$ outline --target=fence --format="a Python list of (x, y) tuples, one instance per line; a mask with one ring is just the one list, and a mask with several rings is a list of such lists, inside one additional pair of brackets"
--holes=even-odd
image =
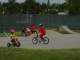
[(0, 16), (0, 32), (7, 31), (8, 31), (12, 28), (15, 28), (17, 30), (21, 30), (24, 26), (28, 26), (32, 24), (33, 23), (35, 23), (37, 25), (41, 23), (45, 25), (45, 26), (49, 26), (50, 27), (63, 25), (74, 26), (80, 26), (80, 15), (72, 15), (68, 16), (70, 15), (65, 16), (51, 15), (38, 15), (34, 14), (36, 15), (20, 15), (6, 16)]

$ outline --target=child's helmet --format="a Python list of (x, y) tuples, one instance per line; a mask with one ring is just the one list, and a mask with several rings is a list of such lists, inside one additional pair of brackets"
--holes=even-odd
[(43, 26), (43, 24), (39, 24), (39, 26)]

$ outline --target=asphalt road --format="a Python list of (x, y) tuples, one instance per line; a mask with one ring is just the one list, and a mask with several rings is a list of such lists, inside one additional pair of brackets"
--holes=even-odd
[[(49, 44), (37, 43), (39, 44), (35, 45), (32, 43), (32, 38), (36, 35), (34, 35), (27, 37), (18, 37), (18, 38), (21, 43), (20, 49), (21, 48), (28, 48), (33, 49), (31, 48), (38, 49), (59, 49), (72, 48), (80, 48), (80, 34), (61, 34), (57, 32), (49, 30), (47, 31), (47, 35), (50, 40)], [(0, 47), (8, 47), (6, 45), (9, 40), (10, 42), (10, 37), (0, 37)]]

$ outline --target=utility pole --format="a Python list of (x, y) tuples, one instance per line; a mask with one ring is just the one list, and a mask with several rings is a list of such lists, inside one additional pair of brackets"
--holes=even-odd
[(49, 11), (50, 1), (51, 0), (48, 0), (47, 3), (47, 13)]

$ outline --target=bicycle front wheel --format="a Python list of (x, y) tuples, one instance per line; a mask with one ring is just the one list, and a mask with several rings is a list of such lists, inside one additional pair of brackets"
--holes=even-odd
[(38, 42), (38, 41), (37, 37), (33, 37), (32, 42), (32, 43), (36, 45)]
[(7, 47), (11, 47), (11, 44), (9, 43), (7, 43)]

